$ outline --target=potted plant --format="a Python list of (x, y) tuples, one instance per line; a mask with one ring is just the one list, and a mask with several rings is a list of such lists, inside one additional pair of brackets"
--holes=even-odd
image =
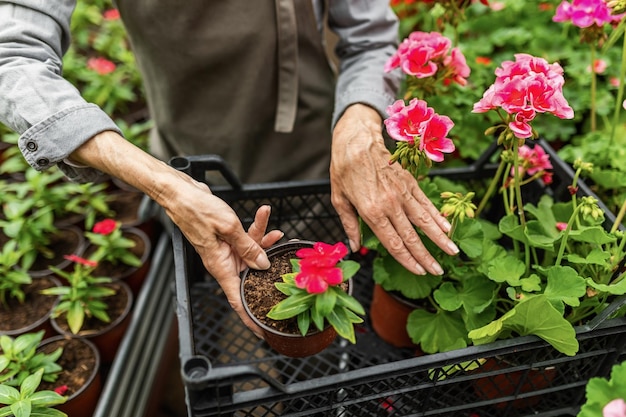
[(4, 334), (14, 336), (25, 333), (44, 329), (49, 335), (53, 331), (49, 323), (49, 317), (56, 299), (41, 295), (38, 291), (59, 285), (58, 280), (51, 276), (39, 278), (33, 280), (27, 272), (15, 266), (19, 264), (23, 252), (17, 248), (17, 241), (11, 240), (4, 244), (0, 253), (0, 332)]
[(76, 335), (92, 339), (101, 352), (103, 362), (110, 363), (113, 359), (122, 337), (129, 323), (133, 297), (130, 288), (124, 282), (113, 282), (109, 277), (97, 277), (93, 275), (97, 262), (82, 258), (75, 255), (68, 256), (74, 263), (74, 270), (67, 272), (53, 267), (53, 271), (68, 284), (42, 291), (44, 294), (59, 296), (59, 302), (53, 310), (51, 320), (53, 328), (59, 333), (68, 336)]
[(242, 275), (241, 292), (245, 308), (252, 320), (263, 329), (266, 341), (277, 351), (290, 357), (300, 357), (312, 355), (324, 349), (339, 335), (355, 344), (354, 325), (363, 321), (360, 316), (365, 313), (359, 302), (350, 295), (351, 277), (360, 269), (357, 262), (343, 259), (348, 253), (347, 247), (341, 242), (332, 245), (321, 242), (291, 241), (276, 245), (266, 251), (272, 265), (268, 271), (261, 271), (246, 269)]
[[(603, 212), (592, 197), (576, 196), (579, 174), (590, 166), (579, 161), (566, 202), (554, 201), (545, 185), (552, 181), (550, 162), (542, 148), (524, 145), (537, 135), (530, 124), (537, 114), (548, 112), (562, 118), (573, 117), (573, 112), (562, 94), (563, 72), (560, 66), (529, 55), (517, 54), (514, 61), (506, 61), (496, 71), (497, 79), (474, 108), (475, 112), (496, 111), (502, 122), (488, 130), (488, 135), (495, 134), (502, 149), (497, 168), (488, 186), (432, 179), (419, 182), (453, 224), (452, 237), (461, 249), (461, 257), (450, 257), (425, 240), (426, 245), (447, 270), (443, 276), (400, 276), (399, 269), (373, 239), (367, 245), (380, 251), (374, 265), (374, 279), (388, 290), (398, 290), (408, 297), (421, 299), (428, 307), (414, 310), (408, 317), (408, 334), (427, 354), (465, 347), (469, 344), (482, 344), (517, 335), (533, 334), (542, 338), (567, 355), (575, 355), (579, 347), (573, 326), (584, 322), (604, 309), (613, 296), (623, 294), (626, 288), (618, 269), (625, 256), (623, 232), (603, 229)], [(388, 133), (400, 143), (392, 160), (398, 160), (418, 175), (428, 163), (425, 158), (441, 160), (443, 153), (454, 150), (446, 136), (451, 126), (424, 103), (414, 99), (407, 105), (400, 101), (389, 108), (390, 117), (385, 121)], [(537, 186), (540, 199), (525, 202), (523, 190)], [(478, 216), (486, 210), (498, 206), (502, 211), (491, 210), (490, 217)], [(502, 199), (502, 204), (492, 201), (497, 192)], [(478, 201), (473, 200), (480, 190), (486, 190)]]
[(53, 391), (47, 390), (36, 391), (41, 381), (44, 370), (40, 369), (27, 376), (19, 386), (19, 390), (12, 386), (4, 384), (0, 384), (0, 405), (4, 405), (0, 410), (0, 415), (6, 416), (23, 417), (37, 416), (60, 417), (68, 417), (66, 414), (52, 407), (62, 404), (66, 401), (65, 397)]
[(59, 373), (57, 379), (53, 382), (41, 381), (40, 390), (54, 391), (65, 397), (66, 401), (55, 408), (70, 416), (92, 416), (99, 401), (102, 390), (101, 354), (95, 344), (83, 337), (69, 337), (62, 335), (58, 335), (43, 340), (37, 349), (39, 353), (47, 354), (61, 349), (63, 352), (57, 362), (62, 369)]
[(57, 362), (64, 349), (57, 349), (51, 352), (47, 353), (38, 352), (37, 349), (44, 336), (44, 332), (40, 331), (35, 333), (25, 333), (15, 338), (5, 335), (0, 335), (0, 346), (2, 350), (0, 354), (0, 383), (6, 386), (19, 387), (23, 382), (27, 378), (38, 370), (42, 371), (38, 382), (42, 380), (49, 382), (55, 382), (62, 369)]
[(150, 265), (149, 258), (152, 246), (150, 239), (142, 230), (135, 228), (122, 228), (122, 223), (110, 218), (95, 223), (92, 230), (84, 233), (89, 243), (85, 253), (87, 258), (96, 261), (98, 264), (94, 272), (96, 274), (107, 276), (114, 280), (124, 280), (131, 288), (134, 294), (137, 294), (146, 276)]

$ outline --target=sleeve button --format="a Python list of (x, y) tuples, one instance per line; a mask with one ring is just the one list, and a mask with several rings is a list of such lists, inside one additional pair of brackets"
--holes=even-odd
[(32, 141), (28, 141), (30, 142), (27, 142), (26, 147), (29, 151), (36, 151), (38, 147), (36, 143), (37, 142)]
[(49, 160), (46, 158), (41, 158), (36, 161), (39, 166), (47, 166), (49, 164)]

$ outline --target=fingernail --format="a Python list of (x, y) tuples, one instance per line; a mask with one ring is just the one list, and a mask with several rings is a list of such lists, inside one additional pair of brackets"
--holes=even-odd
[(455, 254), (459, 253), (460, 250), (454, 242), (449, 242), (448, 244), (448, 248)]
[(417, 275), (426, 275), (426, 271), (419, 263), (417, 264), (416, 265)]
[(264, 270), (269, 268), (270, 266), (270, 262), (265, 252), (263, 252), (259, 254), (260, 255), (256, 258), (255, 263), (257, 264), (257, 268), (260, 269)]
[(446, 220), (444, 219), (443, 227), (445, 232), (449, 232), (450, 231), (452, 227), (450, 223)]
[(354, 241), (350, 240), (349, 241), (349, 245), (351, 249), (352, 252), (357, 252), (359, 248)]
[(437, 262), (433, 262), (431, 265), (431, 269), (435, 272), (435, 275), (443, 275), (444, 272), (442, 268)]

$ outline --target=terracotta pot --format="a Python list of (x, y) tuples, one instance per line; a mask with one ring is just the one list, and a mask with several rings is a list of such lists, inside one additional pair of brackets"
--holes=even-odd
[[(472, 384), (475, 392), (478, 397), (484, 400), (493, 400), (509, 396), (528, 393), (544, 389), (549, 387), (556, 376), (557, 372), (554, 367), (542, 368), (534, 368), (516, 371), (506, 371), (515, 365), (501, 358), (496, 357), (492, 358), (488, 358), (480, 367), (471, 373), (479, 373), (496, 372), (497, 374), (472, 380)], [(539, 403), (541, 399), (541, 394), (511, 401), (504, 401), (495, 403), (496, 408), (503, 408), (509, 405), (517, 409), (521, 409), (533, 406)]]
[[(250, 317), (263, 331), (266, 342), (276, 351), (286, 356), (299, 358), (314, 355), (326, 349), (335, 339), (337, 335), (334, 329), (330, 326), (326, 327), (323, 331), (311, 330), (304, 337), (299, 333), (288, 333), (277, 330), (267, 325), (253, 314), (246, 302), (246, 283), (250, 270), (246, 269), (242, 274), (241, 287), (241, 296), (245, 310)], [(305, 247), (312, 247), (315, 242), (305, 241), (289, 241), (289, 242), (278, 244), (266, 250), (270, 262), (275, 262), (277, 257), (286, 253)], [(352, 292), (352, 280), (348, 281), (348, 293)]]
[(32, 283), (24, 287), (25, 297), (24, 304), (14, 299), (8, 300), (8, 307), (0, 307), (0, 335), (6, 335), (14, 337), (27, 333), (32, 333), (44, 330), (44, 338), (50, 337), (57, 334), (54, 330), (50, 322), (50, 316), (58, 298), (41, 294), (39, 292), (44, 289), (61, 285), (58, 279), (52, 276), (48, 276), (34, 279)]
[(416, 348), (417, 346), (411, 339), (407, 331), (407, 322), (409, 314), (418, 307), (406, 299), (401, 297), (397, 294), (384, 290), (381, 285), (375, 283), (373, 292), (369, 315), (372, 327), (376, 334), (384, 341), (395, 347), (402, 348)]
[(96, 346), (88, 340), (80, 337), (68, 337), (59, 335), (43, 340), (38, 350), (49, 353), (62, 346), (63, 353), (57, 362), (63, 369), (56, 381), (51, 383), (43, 381), (39, 389), (53, 390), (64, 385), (68, 386), (71, 390), (66, 393), (69, 399), (63, 404), (54, 407), (72, 417), (91, 417), (97, 407), (102, 389), (101, 362), (100, 354)]
[(64, 226), (59, 228), (58, 232), (53, 238), (49, 248), (54, 252), (54, 256), (51, 260), (41, 256), (37, 257), (34, 264), (31, 267), (28, 272), (31, 277), (36, 278), (53, 274), (53, 273), (47, 266), (52, 265), (62, 270), (66, 270), (71, 267), (72, 261), (63, 258), (64, 256), (74, 254), (79, 256), (82, 255), (85, 249), (85, 238), (82, 230), (75, 226)]
[[(141, 260), (141, 265), (137, 267), (128, 265), (121, 263), (114, 265), (109, 262), (101, 261), (93, 272), (94, 276), (105, 276), (110, 278), (115, 281), (121, 280), (127, 283), (130, 287), (134, 295), (137, 296), (147, 276), (151, 263), (152, 243), (148, 235), (139, 228), (122, 228), (122, 235), (126, 238), (133, 240), (136, 244), (135, 247), (128, 249)], [(97, 248), (89, 242), (84, 252), (87, 259)]]
[(108, 299), (113, 297), (124, 296), (126, 301), (123, 311), (115, 317), (111, 317), (111, 323), (103, 323), (96, 319), (86, 320), (81, 330), (75, 336), (69, 329), (65, 315), (50, 319), (53, 328), (61, 335), (68, 337), (82, 337), (91, 341), (96, 345), (100, 353), (103, 364), (110, 364), (114, 359), (122, 339), (130, 323), (132, 306), (134, 299), (133, 294), (129, 286), (124, 281), (118, 281), (104, 286), (114, 287), (118, 294), (105, 298), (104, 302), (111, 303)]

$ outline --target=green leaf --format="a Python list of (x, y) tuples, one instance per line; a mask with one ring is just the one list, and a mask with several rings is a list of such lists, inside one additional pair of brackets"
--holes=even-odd
[(0, 404), (11, 404), (16, 401), (20, 399), (20, 394), (18, 390), (13, 387), (6, 385), (0, 383)]
[(459, 223), (456, 229), (453, 237), (459, 247), (469, 258), (478, 258), (482, 253), (483, 246), (482, 243), (484, 236), (481, 223), (472, 219), (466, 219), (466, 221)]
[(366, 314), (364, 309), (360, 302), (354, 297), (339, 289), (337, 289), (337, 304), (350, 310), (357, 314), (364, 315)]
[(20, 387), (20, 392), (22, 398), (31, 396), (35, 391), (38, 387), (41, 381), (43, 374), (43, 368), (40, 368), (39, 370), (25, 378)]
[(46, 406), (51, 406), (65, 403), (67, 398), (53, 391), (49, 390), (44, 390), (40, 391), (37, 391), (30, 396), (32, 407), (39, 406), (39, 407)]
[(426, 353), (434, 353), (448, 351), (463, 348), (467, 346), (467, 332), (461, 315), (457, 312), (448, 312), (441, 310), (434, 314), (422, 309), (417, 309), (409, 314), (407, 324), (407, 331), (413, 342), (420, 345), (421, 349)]
[(580, 304), (580, 298), (586, 294), (586, 284), (585, 279), (580, 276), (573, 268), (565, 266), (552, 266), (547, 269), (547, 284), (543, 294), (552, 302), (562, 302), (570, 306), (575, 307)]
[(577, 230), (570, 230), (569, 238), (575, 241), (582, 242), (593, 243), (599, 245), (610, 243), (613, 243), (616, 239), (616, 237), (610, 234), (600, 226), (593, 226), (589, 227), (585, 227), (581, 229)]
[(287, 298), (274, 306), (267, 314), (267, 317), (276, 320), (283, 320), (289, 318), (294, 317), (304, 311), (308, 310), (312, 303), (314, 303), (315, 298), (315, 294), (300, 293)]
[(487, 276), (493, 281), (500, 283), (506, 282), (512, 286), (521, 286), (520, 279), (526, 271), (524, 263), (515, 257), (508, 255), (506, 256), (497, 258), (490, 261), (487, 270)]
[(305, 311), (297, 315), (297, 321), (298, 327), (300, 332), (303, 336), (306, 335), (309, 329), (310, 325), (310, 315), (308, 311)]
[(414, 299), (419, 299), (424, 298), (430, 295), (433, 289), (437, 287), (441, 281), (441, 277), (428, 274), (422, 276), (414, 274), (409, 271), (400, 264), (391, 256), (386, 256), (383, 258), (376, 258), (373, 263), (373, 277), (375, 281), (383, 286), (386, 291), (399, 291), (406, 297)]
[(528, 243), (526, 235), (523, 227), (519, 224), (519, 219), (516, 215), (510, 214), (502, 218), (498, 224), (500, 232), (509, 237), (515, 240), (519, 241), (523, 243)]
[(350, 319), (342, 308), (336, 308), (326, 317), (328, 321), (334, 328), (338, 335), (346, 339), (352, 343), (356, 343), (356, 339), (353, 325)]
[(616, 284), (612, 284), (608, 285), (595, 283), (592, 278), (587, 278), (585, 282), (588, 286), (593, 288), (603, 293), (606, 293), (614, 295), (622, 295), (626, 293), (626, 279), (623, 279)]
[(565, 256), (568, 262), (576, 264), (582, 264), (605, 265), (610, 257), (610, 253), (606, 251), (600, 249), (594, 248), (588, 253), (586, 257), (583, 257), (575, 253), (569, 254)]
[(320, 331), (324, 329), (325, 325), (325, 317), (320, 314), (319, 313), (315, 307), (315, 305), (313, 305), (310, 311), (310, 317), (313, 322), (315, 325)]
[(337, 300), (337, 296), (335, 291), (330, 290), (319, 294), (315, 297), (315, 306), (319, 313), (321, 315), (325, 317), (334, 309)]
[(69, 308), (67, 312), (67, 322), (69, 326), (70, 330), (73, 334), (77, 334), (80, 330), (82, 326), (84, 321), (85, 313), (79, 301), (74, 301), (70, 303)]
[(567, 355), (572, 356), (576, 354), (579, 347), (574, 328), (551, 303), (545, 295), (540, 294), (526, 298), (498, 319), (487, 325), (469, 332), (469, 337), (478, 345), (490, 343), (500, 338), (507, 338), (514, 332), (519, 335), (536, 335), (549, 343), (557, 350)]
[(10, 405), (10, 407), (15, 417), (30, 417), (31, 413), (31, 404), (29, 398), (24, 398)]
[(343, 281), (345, 282), (351, 278), (357, 273), (360, 268), (360, 264), (358, 262), (351, 260), (344, 260), (338, 263), (338, 267), (340, 267), (342, 271)]

